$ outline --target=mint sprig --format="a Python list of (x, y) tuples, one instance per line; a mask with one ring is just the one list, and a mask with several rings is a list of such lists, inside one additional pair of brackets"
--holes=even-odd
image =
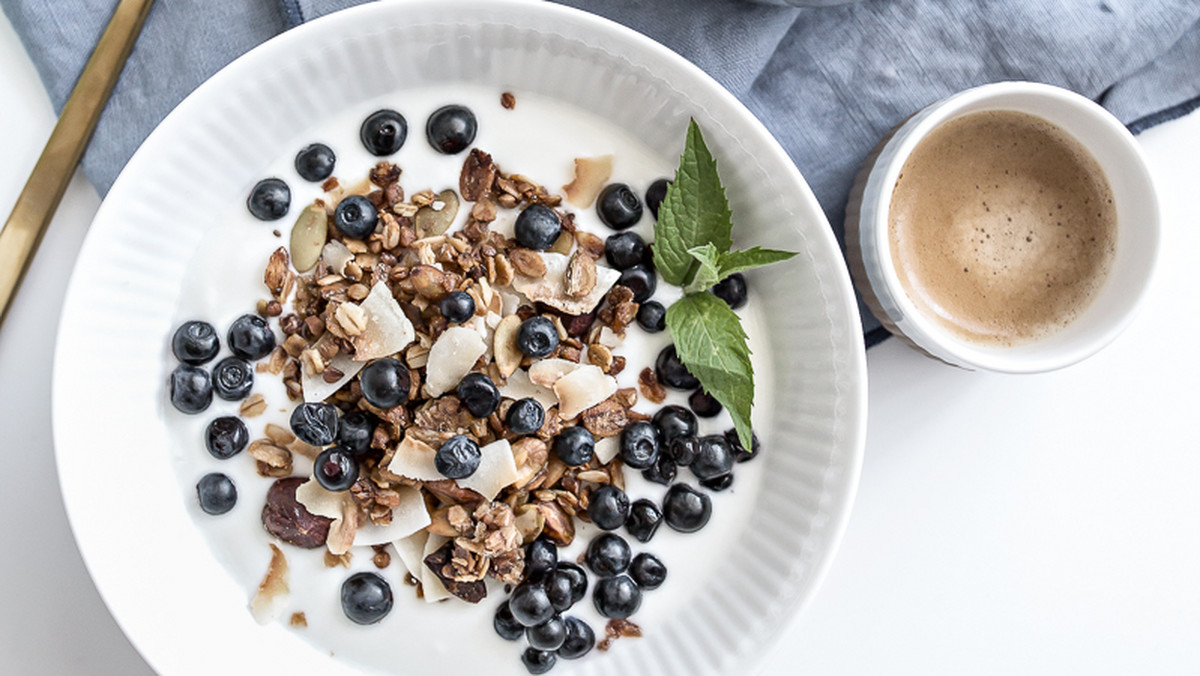
[(689, 126), (685, 146), (673, 184), (669, 187), (659, 210), (652, 247), (655, 265), (665, 281), (684, 288), (685, 295), (666, 311), (666, 325), (674, 341), (678, 356), (707, 392), (718, 400), (730, 413), (740, 442), (745, 449), (752, 449), (751, 411), (754, 397), (753, 372), (747, 338), (738, 317), (725, 302), (707, 292), (710, 287), (734, 273), (789, 259), (796, 253), (756, 247), (745, 250), (732, 250), (732, 217), (715, 161), (694, 119)]

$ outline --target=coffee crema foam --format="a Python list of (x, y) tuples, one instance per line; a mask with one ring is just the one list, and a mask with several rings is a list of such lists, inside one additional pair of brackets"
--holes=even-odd
[(1055, 125), (1037, 117), (1014, 111), (986, 111), (969, 114), (942, 124), (921, 141), (905, 163), (893, 192), (889, 213), (889, 234), (891, 255), (904, 290), (917, 307), (964, 340), (993, 345), (1012, 345), (1045, 337), (1073, 321), (1092, 300), (1107, 274), (1115, 252), (1116, 214), (1111, 189), (1099, 164), (1079, 142)]

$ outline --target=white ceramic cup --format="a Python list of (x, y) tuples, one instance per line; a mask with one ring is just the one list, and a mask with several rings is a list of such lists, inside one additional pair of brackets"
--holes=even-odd
[[(1099, 105), (1075, 93), (1048, 85), (1024, 82), (1004, 82), (968, 89), (927, 107), (913, 115), (884, 138), (867, 159), (856, 180), (846, 211), (847, 256), (855, 283), (872, 311), (891, 332), (932, 357), (963, 368), (1013, 373), (1044, 372), (1068, 366), (1095, 353), (1115, 339), (1130, 322), (1146, 292), (1157, 257), (1160, 238), (1159, 207), (1156, 192), (1142, 154), (1134, 138), (1122, 124)], [(914, 149), (935, 127), (963, 115), (986, 110), (1012, 110), (1038, 116), (1065, 130), (1091, 152), (1109, 180), (1117, 213), (1117, 240), (1111, 269), (1087, 308), (1061, 330), (1039, 339), (1010, 346), (992, 346), (966, 340), (949, 331), (916, 306), (900, 283), (889, 242), (889, 210), (894, 187), (902, 168)]]

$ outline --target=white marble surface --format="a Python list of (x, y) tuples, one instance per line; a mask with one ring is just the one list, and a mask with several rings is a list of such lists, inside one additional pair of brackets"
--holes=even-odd
[[(893, 340), (869, 352), (870, 424), (862, 482), (845, 541), (822, 590), (798, 618), (764, 667), (764, 674), (1200, 674), (1200, 427), (1194, 422), (1200, 405), (1200, 352), (1193, 343), (1200, 334), (1200, 112), (1140, 136), (1160, 188), (1165, 217), (1163, 255), (1151, 296), (1135, 324), (1109, 348), (1082, 364), (1045, 376), (1004, 376), (962, 372), (928, 360)], [(0, 419), (6, 464), (0, 475), (0, 514), (5, 514), (0, 565), (0, 674), (151, 674), (109, 616), (75, 549), (58, 493), (50, 429), (49, 389), (53, 342), (66, 279), (99, 199), (85, 180), (75, 177), (0, 337)], [(7, 214), (54, 123), (53, 111), (30, 63), (6, 19), (0, 21), (0, 214)], [(171, 590), (146, 590), (168, 602)], [(99, 434), (121, 434), (117, 421)]]

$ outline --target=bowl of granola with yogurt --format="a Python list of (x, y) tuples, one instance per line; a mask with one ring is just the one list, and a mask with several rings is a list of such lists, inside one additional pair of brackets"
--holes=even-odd
[[(114, 186), (89, 233), (64, 307), (55, 370), (55, 436), (64, 499), (84, 558), (115, 618), (153, 667), (169, 674), (230, 669), (322, 673), (744, 673), (765, 653), (786, 618), (811, 597), (831, 560), (853, 500), (865, 428), (865, 363), (854, 295), (828, 224), (798, 172), (760, 124), (718, 84), (660, 45), (598, 17), (543, 3), (466, 1), (383, 3), (342, 12), (289, 32), (239, 59), (198, 89), (151, 135)], [(120, 428), (119, 443), (94, 431)]]

